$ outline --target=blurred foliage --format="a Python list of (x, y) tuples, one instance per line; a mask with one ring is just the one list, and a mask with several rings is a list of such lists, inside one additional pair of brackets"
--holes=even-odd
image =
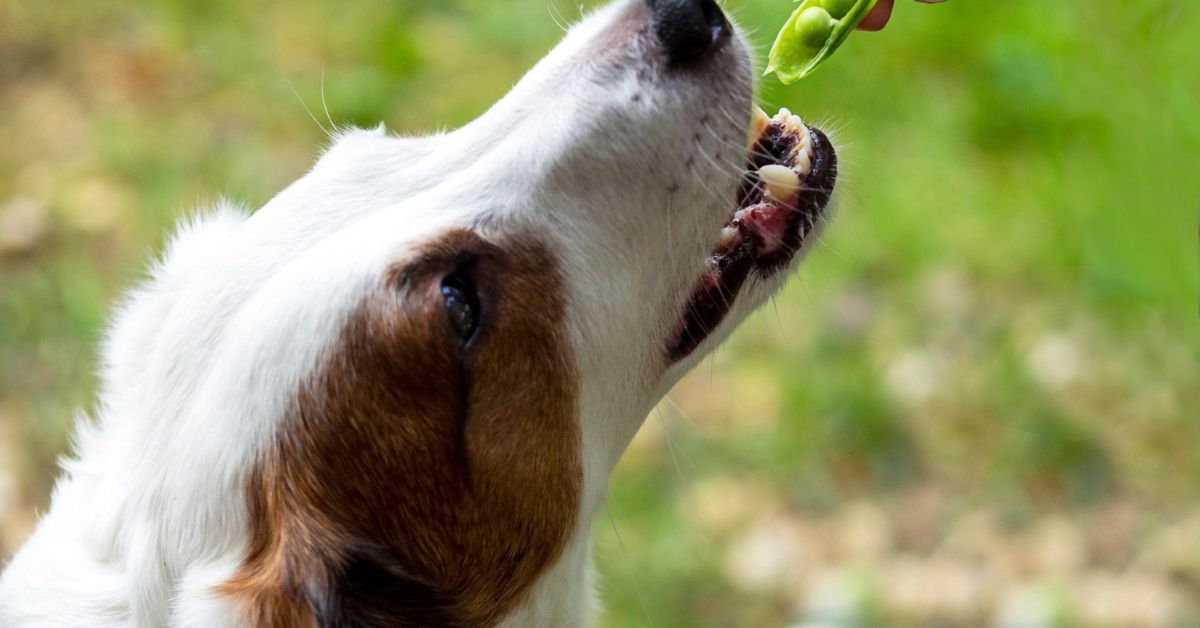
[[(765, 80), (760, 98), (770, 106), (788, 106), (835, 133), (845, 163), (838, 218), (790, 288), (679, 388), (650, 419), (614, 478), (608, 519), (596, 527), (605, 626), (768, 626), (807, 621), (838, 625), (1196, 625), (1200, 580), (1200, 335), (1197, 322), (1197, 212), (1200, 202), (1200, 6), (1189, 0), (1064, 2), (955, 0), (929, 8), (900, 0), (892, 26), (880, 34), (858, 34), (814, 76), (788, 88)], [(175, 220), (223, 195), (257, 206), (307, 169), (331, 126), (378, 124), (409, 134), (462, 124), (482, 112), (550, 48), (580, 7), (560, 0), (243, 3), (230, 0), (60, 3), (0, 0), (0, 491), (0, 556), (19, 543), (47, 494), (75, 412), (92, 402), (96, 345), (112, 301), (137, 278)], [(762, 51), (791, 7), (778, 0), (726, 2)]]

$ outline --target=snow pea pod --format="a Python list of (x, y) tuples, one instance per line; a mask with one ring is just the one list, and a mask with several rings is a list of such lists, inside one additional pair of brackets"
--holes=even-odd
[(833, 53), (873, 8), (877, 0), (804, 0), (791, 16), (780, 32), (770, 52), (766, 74), (776, 73), (784, 84), (790, 84), (806, 76)]

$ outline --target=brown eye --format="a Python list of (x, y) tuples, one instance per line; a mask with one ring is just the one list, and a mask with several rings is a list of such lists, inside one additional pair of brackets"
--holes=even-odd
[(451, 328), (455, 334), (464, 345), (470, 341), (478, 326), (480, 310), (479, 300), (473, 282), (463, 272), (457, 272), (448, 276), (443, 280), (441, 291), (448, 320)]

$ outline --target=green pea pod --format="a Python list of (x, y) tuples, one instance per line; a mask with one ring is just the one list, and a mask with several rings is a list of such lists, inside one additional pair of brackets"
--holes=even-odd
[(875, 5), (877, 0), (803, 0), (781, 30), (770, 52), (766, 74), (776, 73), (784, 84), (789, 84), (805, 77), (833, 53), (866, 16)]

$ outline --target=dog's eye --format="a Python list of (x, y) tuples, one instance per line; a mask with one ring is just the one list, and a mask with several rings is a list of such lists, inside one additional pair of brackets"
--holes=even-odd
[(441, 290), (445, 307), (451, 328), (464, 345), (472, 338), (478, 325), (480, 309), (478, 297), (474, 286), (470, 279), (459, 271), (443, 279)]

